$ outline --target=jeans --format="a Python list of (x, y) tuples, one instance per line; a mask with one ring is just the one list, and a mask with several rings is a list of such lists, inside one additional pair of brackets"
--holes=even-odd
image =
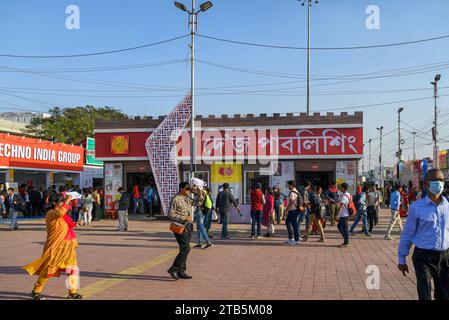
[(338, 229), (342, 235), (344, 239), (344, 244), (347, 245), (349, 244), (349, 240), (348, 223), (348, 217), (340, 217), (340, 219), (338, 223)]
[(367, 214), (365, 210), (363, 209), (359, 209), (357, 212), (357, 214), (354, 222), (351, 227), (349, 232), (352, 233), (360, 221), (362, 220), (363, 225), (363, 229), (366, 235), (367, 235), (369, 234), (368, 229), (367, 218)]
[(376, 210), (374, 206), (368, 206), (367, 209), (367, 216), (369, 224), (369, 232), (372, 232), (373, 227), (375, 223), (375, 220)]
[(424, 250), (419, 248), (415, 248), (412, 259), (416, 275), (418, 296), (420, 300), (432, 300), (431, 291), (432, 287), (431, 282), (432, 278), (435, 286), (434, 295), (435, 300), (449, 300), (449, 250), (443, 252), (428, 250)]
[(335, 203), (331, 203), (330, 205), (329, 203), (329, 214), (331, 218), (331, 226), (333, 226), (335, 224), (337, 212), (337, 205)]
[(149, 217), (153, 217), (153, 201), (148, 200), (147, 203), (148, 215)]
[(137, 212), (139, 200), (138, 198), (134, 198), (133, 196), (133, 214), (136, 214)]
[(98, 203), (94, 202), (93, 203), (92, 218), (93, 220), (97, 220), (99, 216), (100, 212), (100, 205)]
[(274, 207), (276, 216), (276, 220), (277, 224), (280, 224), (281, 222), (280, 205), (280, 200), (276, 200), (274, 203)]
[(376, 206), (374, 220), (374, 225), (377, 225), (379, 222), (379, 217), (380, 205), (378, 206)]
[(71, 216), (74, 223), (76, 223), (78, 220), (79, 210), (77, 207), (72, 209), (72, 214)]
[[(302, 221), (305, 219), (305, 229), (306, 231), (310, 223), (310, 213), (308, 209), (305, 209), (304, 212), (299, 213), (298, 218), (298, 230), (300, 231)], [(306, 233), (306, 238), (307, 236), (307, 231)]]
[(298, 217), (300, 213), (298, 210), (290, 210), (287, 215), (286, 224), (288, 233), (288, 237), (290, 240), (293, 239), (296, 241), (299, 241)]
[(204, 226), (208, 234), (208, 236), (210, 231), (212, 223), (212, 209), (207, 209), (206, 207), (206, 211), (204, 215)]
[(205, 218), (203, 214), (200, 210), (197, 210), (195, 213), (195, 221), (197, 225), (197, 234), (198, 238), (197, 243), (200, 244), (202, 243), (202, 238), (205, 240), (206, 244), (210, 244), (211, 242), (205, 228), (204, 223), (204, 218)]
[(9, 216), (10, 221), (11, 219), (10, 229), (13, 230), (17, 229), (18, 227), (17, 219), (19, 212), (19, 211), (12, 209), (10, 209)]
[(220, 213), (220, 215), (222, 226), (222, 230), (221, 239), (223, 240), (227, 239), (228, 235), (228, 225), (230, 221), (231, 213), (229, 212), (223, 212), (225, 213)]
[(121, 230), (129, 229), (128, 228), (128, 210), (118, 210), (118, 215), (119, 225), (118, 229)]
[(183, 234), (179, 234), (173, 233), (178, 243), (179, 247), (179, 252), (174, 261), (172, 266), (169, 270), (176, 272), (186, 272), (186, 264), (188, 255), (190, 251), (190, 247), (191, 233), (192, 228), (191, 224), (186, 225), (186, 230)]
[[(252, 221), (251, 230), (251, 236), (255, 236), (260, 237), (261, 233), (261, 225), (262, 211), (251, 211), (251, 223)], [(257, 226), (257, 230), (256, 229)]]

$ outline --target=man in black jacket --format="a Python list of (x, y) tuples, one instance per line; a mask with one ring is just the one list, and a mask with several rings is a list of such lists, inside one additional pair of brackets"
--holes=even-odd
[(240, 214), (240, 210), (236, 201), (229, 189), (229, 184), (224, 182), (223, 187), (223, 191), (217, 195), (216, 204), (216, 208), (219, 213), (222, 224), (222, 231), (221, 240), (225, 240), (230, 238), (228, 234), (228, 225), (230, 220), (231, 212), (231, 205), (233, 205), (237, 210)]

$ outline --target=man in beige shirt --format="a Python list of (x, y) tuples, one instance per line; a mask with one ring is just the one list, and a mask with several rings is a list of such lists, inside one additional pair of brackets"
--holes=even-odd
[(179, 245), (179, 252), (172, 265), (167, 271), (173, 279), (177, 280), (182, 279), (191, 279), (192, 277), (186, 273), (186, 263), (188, 255), (190, 251), (190, 242), (193, 229), (192, 220), (193, 222), (193, 201), (190, 195), (191, 191), (191, 187), (186, 181), (179, 184), (179, 192), (173, 199), (168, 215), (171, 220), (177, 223), (185, 226), (184, 230), (182, 234), (174, 233), (174, 235)]

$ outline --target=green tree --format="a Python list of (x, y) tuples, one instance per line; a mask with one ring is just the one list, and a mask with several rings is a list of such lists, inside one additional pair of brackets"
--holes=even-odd
[(65, 108), (55, 107), (49, 110), (50, 117), (43, 118), (41, 117), (34, 117), (23, 133), (47, 140), (52, 140), (69, 144), (75, 144), (87, 137), (92, 137), (95, 123), (96, 120), (115, 120), (128, 119), (127, 115), (114, 108), (108, 107), (96, 107), (88, 105), (84, 107)]

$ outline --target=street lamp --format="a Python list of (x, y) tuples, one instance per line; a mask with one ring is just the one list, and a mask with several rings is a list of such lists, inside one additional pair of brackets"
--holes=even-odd
[(398, 114), (398, 150), (397, 155), (398, 159), (397, 170), (397, 180), (399, 185), (400, 183), (400, 173), (399, 173), (401, 158), (402, 160), (402, 151), (401, 146), (402, 142), (401, 137), (400, 125), (401, 123), (400, 116), (401, 112), (405, 109), (402, 107), (400, 107), (397, 112)]
[(307, 113), (306, 113), (308, 117), (310, 114), (310, 67), (311, 63), (310, 58), (310, 42), (311, 44), (310, 37), (310, 32), (311, 22), (310, 24), (311, 16), (311, 10), (313, 2), (318, 5), (319, 1), (307, 0), (300, 0), (298, 1), (302, 1), (302, 6), (306, 6), (305, 5), (307, 1), (308, 7), (308, 22), (307, 53)]
[(383, 178), (382, 161), (382, 136), (383, 126), (379, 127), (377, 129), (380, 133), (380, 153), (379, 157), (380, 175), (380, 185), (383, 189)]
[(195, 0), (192, 0), (192, 8), (190, 12), (185, 5), (179, 2), (175, 1), (174, 3), (177, 8), (189, 14), (189, 26), (191, 33), (191, 42), (190, 46), (191, 52), (191, 110), (190, 133), (190, 179), (194, 178), (195, 166), (195, 160), (196, 156), (195, 152), (195, 129), (194, 125), (195, 115), (195, 37), (197, 30), (198, 25), (197, 22), (197, 17), (198, 13), (208, 11), (213, 5), (211, 1), (204, 2), (200, 6), (200, 10), (196, 11), (195, 6)]
[(441, 74), (437, 74), (435, 77), (434, 81), (430, 83), (434, 86), (434, 126), (432, 129), (433, 138), (434, 142), (434, 159), (435, 167), (438, 168), (439, 166), (439, 160), (437, 142), (437, 108), (438, 88), (438, 82), (439, 82), (441, 78)]

